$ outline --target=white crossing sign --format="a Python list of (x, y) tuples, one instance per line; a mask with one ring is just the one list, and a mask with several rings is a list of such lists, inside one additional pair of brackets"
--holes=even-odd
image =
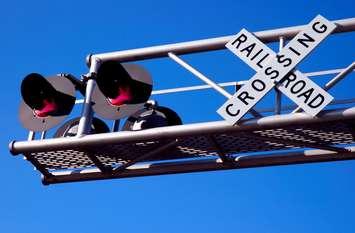
[(277, 54), (257, 39), (254, 35), (243, 29), (227, 43), (226, 47), (239, 57), (250, 66), (258, 72), (224, 104), (217, 111), (220, 115), (230, 123), (235, 124), (240, 119), (266, 94), (277, 84), (277, 88), (290, 98), (309, 114), (314, 116), (332, 101), (333, 97), (299, 71), (295, 71), (291, 72), (298, 63), (303, 59), (322, 41), (336, 28), (336, 25), (319, 15), (301, 31)]
[[(333, 98), (325, 91), (299, 71), (294, 71), (286, 76), (277, 86), (280, 91), (281, 91), (308, 113), (313, 116), (319, 113)], [(268, 56), (275, 57), (276, 53), (265, 45), (252, 34), (243, 29), (226, 45), (226, 47), (241, 58), (241, 59), (258, 72), (263, 69), (263, 63)]]

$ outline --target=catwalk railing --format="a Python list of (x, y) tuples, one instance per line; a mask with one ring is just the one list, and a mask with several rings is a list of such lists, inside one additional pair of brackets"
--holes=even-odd
[[(354, 119), (355, 115), (354, 99), (334, 100), (328, 110), (321, 112), (316, 118), (303, 113), (295, 106), (281, 106), (281, 93), (276, 94), (274, 108), (255, 109), (251, 111), (253, 118), (242, 120), (237, 126), (232, 126), (223, 121), (164, 127), (139, 131), (117, 132), (89, 135), (87, 133), (89, 121), (92, 117), (91, 104), (91, 96), (95, 80), (90, 79), (87, 84), (85, 100), (76, 102), (83, 105), (83, 113), (77, 137), (46, 139), (43, 131), (40, 140), (34, 140), (34, 132), (30, 132), (28, 141), (14, 141), (9, 144), (12, 154), (21, 154), (41, 172), (45, 184), (90, 180), (179, 173), (267, 166), (355, 159)], [(181, 43), (92, 55), (88, 56), (87, 62), (93, 72), (97, 69), (97, 61), (115, 60), (125, 62), (164, 57), (170, 58), (206, 83), (206, 85), (184, 87), (153, 91), (153, 95), (157, 95), (206, 89), (211, 88), (228, 98), (232, 95), (223, 88), (229, 86), (242, 86), (246, 81), (219, 83), (214, 82), (177, 56), (178, 55), (223, 49), (231, 36), (215, 38)], [(281, 45), (300, 31), (304, 26), (299, 26), (256, 32), (254, 33), (260, 40), (266, 43), (279, 41)], [(353, 61), (347, 68), (306, 73), (307, 77), (336, 74), (323, 88), (328, 91), (354, 71), (355, 64)], [(355, 30), (355, 18), (334, 21), (337, 25), (336, 33), (351, 32)], [(263, 116), (263, 112), (275, 112), (274, 116)], [(294, 110), (287, 114), (279, 114), (287, 110)]]

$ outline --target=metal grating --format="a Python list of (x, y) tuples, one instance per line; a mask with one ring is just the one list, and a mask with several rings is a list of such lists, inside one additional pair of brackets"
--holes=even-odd
[[(240, 132), (231, 134), (215, 134), (213, 135), (217, 143), (224, 153), (232, 155), (237, 154), (284, 150), (296, 149), (301, 147), (292, 143), (294, 141), (301, 143), (315, 144), (314, 149), (319, 145), (342, 145), (355, 143), (354, 136), (354, 125), (349, 121), (326, 123), (319, 123), (301, 126), (294, 126), (281, 128)], [(166, 140), (162, 141), (152, 141), (136, 143), (114, 144), (96, 147), (87, 147), (83, 150), (78, 148), (65, 150), (59, 150), (44, 152), (30, 153), (31, 156), (40, 163), (40, 165), (49, 170), (78, 169), (82, 169), (90, 167), (95, 167), (95, 163), (89, 158), (94, 155), (104, 166), (115, 167), (128, 162), (166, 144)], [(177, 145), (162, 153), (142, 161), (143, 162), (207, 157), (212, 156), (218, 156), (219, 151), (208, 138), (212, 135), (202, 135), (177, 138), (179, 140)], [(281, 138), (282, 142), (274, 141)]]
[(30, 153), (29, 157), (30, 156), (37, 160), (41, 165), (48, 169), (52, 169), (81, 168), (91, 167), (95, 165), (89, 157), (87, 156), (85, 151), (75, 150), (69, 149), (71, 150), (63, 150), (53, 151), (34, 153)]

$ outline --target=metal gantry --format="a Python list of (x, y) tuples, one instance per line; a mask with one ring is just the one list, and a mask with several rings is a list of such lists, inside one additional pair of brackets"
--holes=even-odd
[[(200, 123), (156, 128), (138, 131), (125, 131), (117, 132), (118, 121), (114, 121), (112, 133), (88, 134), (93, 112), (91, 106), (91, 97), (95, 83), (94, 78), (87, 81), (85, 100), (77, 101), (83, 108), (77, 137), (45, 139), (46, 133), (42, 132), (41, 139), (35, 141), (35, 132), (30, 132), (27, 141), (12, 141), (9, 146), (13, 155), (23, 154), (42, 175), (44, 184), (48, 184), (79, 181), (131, 177), (205, 171), (279, 165), (332, 161), (355, 159), (354, 132), (355, 107), (329, 109), (322, 112), (316, 117), (311, 117), (294, 106), (281, 106), (281, 94), (276, 88), (275, 107), (271, 109), (252, 109), (253, 118), (243, 120), (238, 125), (232, 126), (223, 121)], [(232, 36), (216, 38), (130, 50), (91, 55), (86, 59), (91, 73), (95, 73), (101, 62), (111, 60), (126, 62), (164, 57), (168, 57), (206, 83), (206, 85), (193, 86), (153, 91), (153, 95), (157, 95), (206, 89), (210, 87), (227, 98), (232, 96), (223, 87), (243, 85), (246, 81), (216, 83), (180, 58), (179, 55), (224, 49), (224, 45), (230, 40)], [(285, 41), (296, 35), (304, 26), (298, 26), (257, 32), (253, 33), (261, 40), (266, 43), (279, 41), (281, 49)], [(347, 68), (306, 73), (308, 77), (330, 74), (338, 74), (323, 87), (328, 91), (355, 69), (354, 61)], [(355, 18), (334, 21), (338, 26), (334, 33), (351, 32), (355, 30)], [(354, 104), (354, 99), (332, 101), (331, 105)], [(274, 116), (264, 116), (263, 112), (274, 112)], [(280, 114), (293, 109), (292, 113)]]

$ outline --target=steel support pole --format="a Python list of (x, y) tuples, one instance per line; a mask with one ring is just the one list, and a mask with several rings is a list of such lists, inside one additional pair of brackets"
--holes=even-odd
[(26, 140), (31, 141), (35, 139), (35, 132), (33, 131), (29, 131), (28, 135), (28, 139)]
[(112, 127), (111, 132), (117, 132), (119, 130), (120, 120), (114, 120), (113, 123)]
[(214, 82), (197, 70), (188, 64), (180, 58), (173, 53), (169, 52), (168, 55), (169, 57), (184, 68), (189, 71), (201, 80), (210, 86), (218, 92), (224, 96), (228, 99), (232, 98), (232, 95), (226, 91), (224, 89)]
[(92, 153), (88, 152), (87, 155), (90, 159), (101, 172), (105, 172), (106, 173), (112, 171), (112, 170), (111, 166), (107, 166), (102, 163), (99, 158), (98, 159), (95, 153)]
[(96, 81), (95, 81), (94, 77), (96, 74), (100, 64), (100, 60), (98, 58), (92, 57), (91, 59), (91, 63), (89, 76), (90, 76), (88, 81), (87, 82), (86, 90), (85, 95), (82, 111), (81, 118), (79, 122), (77, 137), (80, 137), (89, 133), (91, 128), (91, 123), (93, 115), (92, 106), (92, 102), (91, 100), (93, 91), (96, 85)]
[[(156, 90), (152, 91), (152, 95), (159, 95), (173, 93), (184, 92), (202, 90), (211, 89), (213, 88), (209, 85), (198, 85), (194, 86), (184, 87), (165, 89), (161, 90)], [(221, 87), (226, 87), (239, 85), (243, 85), (247, 82), (245, 81), (232, 81), (234, 82), (230, 82), (216, 83), (216, 84)]]
[(46, 138), (46, 135), (47, 131), (43, 131), (42, 130), (40, 139), (42, 140)]
[(339, 82), (342, 80), (355, 69), (355, 62), (352, 63), (352, 64), (345, 68), (345, 70), (344, 70), (331, 80), (324, 86), (324, 88), (326, 91), (331, 89), (332, 88)]
[(233, 158), (229, 156), (228, 155), (219, 144), (214, 136), (210, 135), (212, 136), (209, 136), (208, 138), (210, 142), (216, 150), (218, 155), (221, 159), (222, 161), (226, 163), (231, 162), (232, 162)]
[[(279, 91), (277, 87), (274, 87), (275, 93), (275, 108), (274, 112), (277, 116), (278, 115), (281, 113), (281, 102), (282, 94), (280, 90)], [(281, 50), (284, 46), (284, 37), (281, 36), (279, 39), (279, 51), (281, 51)]]

